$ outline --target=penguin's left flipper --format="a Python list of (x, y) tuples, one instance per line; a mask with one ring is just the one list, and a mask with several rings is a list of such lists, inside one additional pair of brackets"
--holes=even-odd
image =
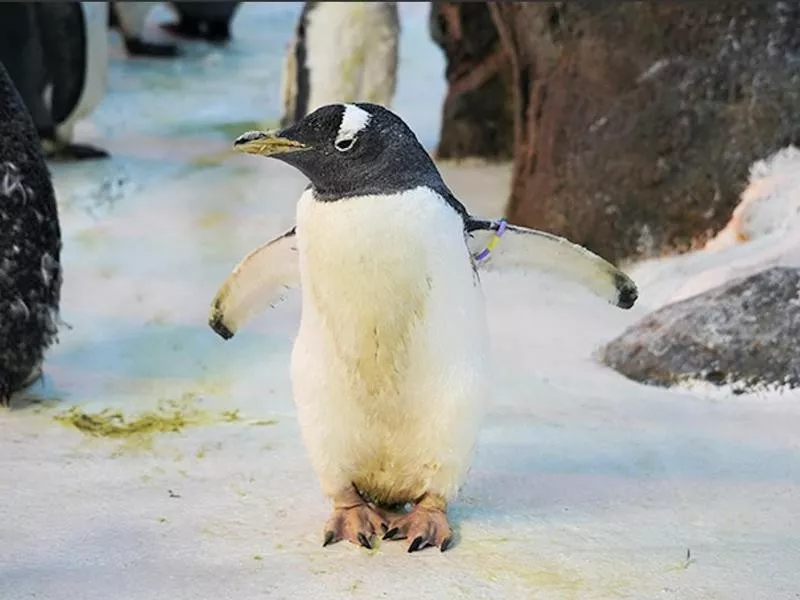
[(501, 221), (468, 216), (466, 220), (468, 246), (478, 269), (489, 271), (516, 269), (545, 271), (581, 284), (598, 296), (619, 308), (630, 309), (639, 297), (637, 287), (630, 277), (612, 264), (587, 249), (564, 238), (546, 232), (506, 224), (503, 230)]
[(288, 289), (299, 285), (300, 279), (296, 240), (296, 226), (262, 245), (247, 255), (235, 268), (219, 289), (212, 303), (209, 319), (209, 326), (225, 340), (232, 338), (238, 329), (252, 317), (256, 312), (269, 306), (274, 306), (285, 298), (284, 292)]

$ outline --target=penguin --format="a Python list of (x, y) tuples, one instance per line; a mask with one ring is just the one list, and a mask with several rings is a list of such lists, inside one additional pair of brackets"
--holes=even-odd
[(151, 11), (159, 2), (110, 2), (109, 15), (109, 27), (118, 29), (122, 37), (126, 51), (131, 56), (136, 56), (160, 58), (169, 58), (178, 56), (178, 47), (174, 44), (168, 44), (144, 41), (143, 37), (146, 20)]
[(56, 124), (56, 145), (63, 143), (79, 150), (71, 152), (78, 158), (103, 158), (109, 156), (106, 151), (87, 145), (71, 144), (75, 124), (89, 115), (102, 101), (106, 92), (108, 64), (108, 36), (107, 31), (108, 3), (92, 2), (59, 2), (55, 3), (37, 3), (47, 66), (52, 87), (52, 114)]
[(202, 39), (214, 43), (225, 43), (231, 40), (230, 26), (240, 2), (200, 1), (202, 2), (170, 2), (180, 18), (177, 22), (166, 23), (161, 25), (164, 30), (174, 35), (190, 39)]
[(291, 355), (291, 381), (303, 442), (324, 494), (332, 501), (333, 512), (324, 529), (323, 546), (343, 539), (370, 548), (379, 534), (385, 539), (409, 539), (408, 553), (430, 546), (447, 550), (453, 537), (446, 510), (467, 477), (487, 396), (487, 327), (480, 277), (481, 271), (511, 268), (545, 269), (583, 284), (589, 291), (625, 310), (637, 301), (637, 287), (625, 273), (590, 251), (555, 235), (471, 215), (446, 185), (432, 159), (403, 120), (384, 106), (361, 102), (325, 105), (294, 124), (274, 132), (246, 132), (234, 141), (236, 151), (275, 158), (299, 170), (310, 182), (297, 203), (295, 225), (246, 256), (223, 283), (212, 302), (208, 324), (220, 337), (230, 339), (255, 312), (282, 299), (287, 288), (300, 286), (302, 302), (301, 320)]
[(280, 126), (286, 126), (323, 105), (336, 102), (366, 101), (390, 107), (395, 93), (398, 61), (400, 26), (397, 4), (393, 2), (305, 2), (293, 37), (283, 60), (281, 91), (283, 113)]
[(34, 123), (4, 66), (0, 61), (0, 207), (0, 337), (0, 404), (8, 406), (12, 394), (30, 385), (41, 375), (43, 358), (47, 349), (55, 342), (58, 331), (62, 271), (60, 263), (61, 233), (54, 190)]
[(43, 3), (0, 3), (0, 57), (33, 118), (47, 158), (66, 160), (90, 159), (108, 157), (107, 151), (85, 144), (72, 143), (74, 124), (89, 114), (102, 100), (105, 90), (108, 60), (106, 23), (107, 7), (105, 3), (85, 2)]

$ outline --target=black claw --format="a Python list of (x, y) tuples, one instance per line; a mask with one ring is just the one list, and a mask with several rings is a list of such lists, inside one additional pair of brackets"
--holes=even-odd
[(408, 553), (412, 553), (418, 550), (419, 550), (423, 543), (423, 538), (422, 536), (418, 536), (413, 540), (408, 549)]
[(357, 536), (358, 541), (361, 545), (362, 546), (367, 549), (372, 549), (372, 547), (369, 540), (364, 533), (359, 533)]
[(325, 534), (324, 538), (323, 547), (325, 547), (332, 543), (336, 534), (332, 531), (327, 531)]
[(443, 540), (440, 547), (441, 552), (445, 552), (450, 546), (452, 542), (452, 538), (448, 537)]
[(383, 537), (383, 540), (391, 540), (399, 533), (399, 529), (397, 526), (393, 528), (386, 531)]

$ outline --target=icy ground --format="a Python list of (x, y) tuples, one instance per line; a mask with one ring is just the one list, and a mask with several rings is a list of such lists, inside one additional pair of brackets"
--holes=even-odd
[[(632, 271), (643, 283), (641, 304), (631, 312), (617, 310), (567, 284), (537, 276), (484, 277), (495, 367), (492, 409), (482, 433), (474, 469), (451, 513), (460, 538), (452, 551), (406, 555), (404, 543), (384, 543), (376, 553), (343, 544), (321, 549), (321, 528), (329, 512), (302, 448), (289, 389), (288, 356), (299, 317), (298, 294), (259, 318), (230, 342), (222, 342), (206, 325), (208, 305), (222, 279), (246, 252), (289, 224), (304, 180), (278, 162), (242, 156), (210, 164), (195, 160), (220, 154), (245, 121), (276, 119), (278, 64), (298, 6), (247, 4), (237, 20), (233, 48), (209, 53), (199, 44), (190, 58), (174, 63), (113, 60), (108, 98), (82, 132), (112, 149), (115, 158), (103, 164), (54, 167), (64, 235), (63, 334), (46, 362), (46, 379), (0, 417), (0, 599), (99, 600), (308, 598), (575, 599), (593, 598), (779, 600), (800, 598), (800, 397), (795, 393), (736, 397), (652, 389), (628, 381), (592, 360), (593, 351), (705, 270), (731, 265), (731, 250), (640, 265)], [(427, 40), (425, 9), (404, 6), (403, 61), (396, 107), (430, 145), (436, 138), (441, 98), (441, 58)], [(180, 431), (130, 439), (92, 438), (53, 419), (74, 406), (90, 414), (111, 406), (131, 418), (169, 399), (204, 418)], [(443, 173), (455, 192), (480, 214), (499, 214), (507, 191), (508, 168), (446, 166)], [(431, 80), (414, 83), (410, 74), (428, 73)]]

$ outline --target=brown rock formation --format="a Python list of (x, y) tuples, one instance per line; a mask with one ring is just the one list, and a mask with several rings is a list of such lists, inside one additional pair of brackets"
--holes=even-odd
[(515, 159), (509, 216), (513, 222), (562, 234), (612, 260), (690, 247), (726, 225), (752, 163), (800, 137), (800, 4), (788, 2), (738, 2), (599, 2), (489, 3), (489, 8), (511, 62), (513, 83)]
[(437, 156), (442, 159), (475, 157), (510, 160), (513, 152), (513, 118), (511, 110), (511, 98), (509, 62), (491, 18), (488, 5), (481, 2), (458, 3), (454, 2), (436, 2), (431, 4), (430, 31), (433, 39), (442, 49), (447, 60), (446, 75), (449, 90), (443, 106), (443, 117)]

